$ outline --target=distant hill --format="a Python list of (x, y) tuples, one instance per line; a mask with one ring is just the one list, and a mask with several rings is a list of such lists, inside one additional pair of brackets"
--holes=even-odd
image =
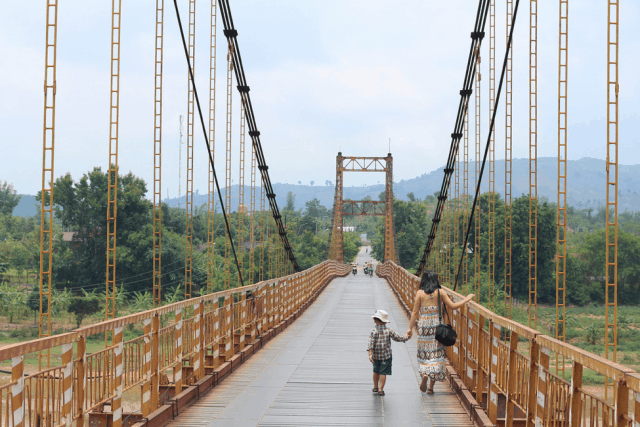
[(21, 195), (20, 203), (14, 208), (13, 215), (22, 217), (27, 216), (32, 216), (36, 215), (40, 204), (36, 201), (36, 197), (32, 195)]
[[(568, 161), (568, 204), (579, 208), (596, 207), (606, 202), (606, 178), (605, 161), (591, 158)], [(316, 198), (326, 207), (332, 207), (335, 190), (334, 186), (318, 185), (273, 184), (277, 203), (281, 208), (285, 205), (288, 192), (292, 192), (296, 197), (296, 209), (304, 209), (306, 202)], [(620, 210), (640, 211), (640, 165), (619, 166), (619, 202)], [(442, 168), (415, 178), (394, 183), (395, 196), (399, 199), (407, 200), (407, 194), (413, 192), (416, 197), (421, 199), (440, 190), (444, 173)], [(552, 202), (557, 201), (557, 159), (552, 157), (538, 158), (538, 197), (546, 197)], [(512, 197), (518, 197), (523, 194), (528, 194), (529, 188), (528, 159), (513, 159)], [(344, 198), (360, 200), (368, 196), (378, 201), (378, 195), (384, 191), (384, 184), (359, 187), (344, 187)], [(23, 195), (20, 203), (14, 211), (15, 216), (36, 215), (35, 196)], [(496, 161), (495, 179), (497, 192), (504, 194), (504, 160)], [(237, 210), (239, 186), (231, 186), (231, 211)], [(207, 194), (196, 193), (194, 200), (195, 207), (208, 203)], [(474, 163), (470, 164), (470, 187), (468, 191), (473, 192)], [(177, 197), (163, 200), (171, 206), (177, 207), (179, 201)], [(483, 178), (483, 190), (488, 189), (488, 167)], [(246, 186), (244, 202), (248, 206), (250, 202), (250, 191)], [(260, 204), (258, 188), (256, 194), (256, 208)], [(185, 207), (185, 200), (183, 196), (180, 205)]]
[[(568, 204), (579, 208), (596, 207), (606, 202), (606, 176), (605, 161), (591, 158), (568, 161)], [(306, 202), (316, 198), (327, 208), (333, 205), (334, 187), (286, 184), (273, 184), (277, 202), (280, 207), (284, 206), (289, 190), (296, 196), (296, 209), (304, 209)], [(413, 192), (416, 197), (422, 199), (440, 190), (444, 173), (444, 166), (434, 171), (415, 178), (394, 183), (395, 196), (402, 200), (407, 200), (407, 194)], [(640, 211), (640, 165), (625, 166), (619, 166), (619, 205), (621, 211), (627, 210)], [(538, 196), (547, 198), (552, 202), (557, 201), (557, 159), (552, 157), (538, 158)], [(512, 197), (518, 197), (529, 192), (529, 159), (514, 159), (512, 163)], [(378, 201), (378, 195), (384, 191), (384, 185), (344, 187), (344, 198), (360, 200), (368, 196)], [(496, 191), (504, 195), (504, 160), (496, 161), (495, 177), (496, 181)], [(238, 208), (238, 185), (232, 187), (232, 211)], [(207, 202), (207, 196), (201, 194), (194, 197), (194, 203), (198, 206)], [(483, 191), (488, 190), (488, 166), (483, 175)], [(470, 194), (473, 190), (474, 162), (470, 166)], [(178, 206), (178, 198), (166, 200), (171, 206)], [(249, 190), (245, 189), (245, 204), (249, 204)], [(184, 197), (180, 205), (185, 206)], [(255, 201), (259, 206), (259, 198)]]

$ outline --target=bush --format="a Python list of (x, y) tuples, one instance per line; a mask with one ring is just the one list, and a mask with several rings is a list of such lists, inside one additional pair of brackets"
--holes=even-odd
[(76, 297), (72, 298), (67, 310), (70, 314), (71, 313), (75, 314), (77, 327), (79, 328), (82, 322), (85, 317), (97, 313), (100, 309), (100, 299), (96, 296), (91, 295), (86, 297)]

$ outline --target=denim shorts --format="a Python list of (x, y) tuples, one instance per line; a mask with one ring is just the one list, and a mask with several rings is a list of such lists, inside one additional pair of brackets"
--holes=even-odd
[(374, 359), (373, 362), (373, 372), (378, 374), (381, 375), (391, 375), (392, 373), (392, 358), (388, 358), (390, 359), (382, 360), (378, 360)]

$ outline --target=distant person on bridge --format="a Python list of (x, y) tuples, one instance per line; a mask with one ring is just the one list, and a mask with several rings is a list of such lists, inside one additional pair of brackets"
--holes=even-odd
[[(445, 363), (446, 353), (445, 347), (435, 340), (435, 331), (439, 323), (438, 310), (438, 293), (441, 301), (450, 309), (454, 310), (463, 306), (474, 297), (474, 293), (469, 295), (461, 301), (454, 303), (440, 286), (437, 274), (432, 271), (426, 271), (422, 276), (419, 290), (417, 291), (413, 310), (407, 333), (409, 336), (417, 325), (417, 357), (419, 364), (419, 372), (422, 378), (420, 390), (432, 395), (435, 381), (446, 381)], [(430, 387), (426, 388), (430, 379)]]
[(392, 374), (392, 362), (391, 339), (397, 342), (407, 342), (411, 337), (411, 331), (408, 332), (406, 336), (402, 337), (393, 330), (385, 326), (389, 322), (388, 317), (388, 313), (383, 310), (377, 310), (377, 312), (372, 316), (376, 324), (375, 328), (371, 331), (368, 348), (370, 362), (373, 364), (373, 378), (374, 386), (372, 392), (382, 396), (385, 395), (384, 388), (386, 381), (386, 376)]

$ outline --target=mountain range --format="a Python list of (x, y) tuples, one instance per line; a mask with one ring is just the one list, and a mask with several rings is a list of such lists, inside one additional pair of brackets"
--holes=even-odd
[[(580, 208), (597, 207), (604, 204), (606, 199), (606, 165), (604, 160), (589, 158), (568, 161), (567, 198), (568, 205)], [(291, 192), (295, 197), (295, 209), (305, 209), (305, 203), (316, 198), (325, 206), (329, 208), (333, 205), (335, 187), (331, 185), (303, 185), (275, 183), (273, 187), (276, 194), (276, 201), (281, 209), (286, 203), (287, 194)], [(394, 182), (394, 194), (397, 199), (407, 200), (407, 193), (413, 193), (415, 197), (422, 199), (439, 191), (441, 187), (444, 174), (444, 167), (411, 179)], [(620, 165), (618, 173), (619, 187), (618, 191), (620, 211), (640, 211), (640, 165)], [(551, 157), (538, 158), (538, 196), (547, 198), (552, 202), (557, 201), (557, 158)], [(529, 193), (529, 159), (513, 159), (512, 164), (512, 198)], [(375, 200), (384, 189), (384, 184), (356, 187), (345, 187), (343, 197), (353, 200), (361, 200), (368, 196)], [(35, 215), (36, 211), (34, 196), (24, 195), (14, 211), (15, 216)], [(495, 188), (498, 193), (504, 194), (505, 170), (504, 160), (498, 160), (495, 166)], [(231, 188), (231, 211), (237, 210), (239, 186), (234, 184)], [(209, 197), (196, 191), (193, 199), (196, 207), (207, 203)], [(185, 206), (185, 197), (179, 198), (164, 199), (172, 207)], [(469, 170), (469, 193), (473, 192), (475, 164), (471, 162)], [(483, 177), (482, 191), (488, 191), (489, 172), (486, 166)], [(244, 205), (250, 205), (250, 188), (245, 186)], [(256, 207), (260, 206), (259, 189), (256, 189)], [(460, 188), (462, 192), (462, 177), (460, 177)]]

